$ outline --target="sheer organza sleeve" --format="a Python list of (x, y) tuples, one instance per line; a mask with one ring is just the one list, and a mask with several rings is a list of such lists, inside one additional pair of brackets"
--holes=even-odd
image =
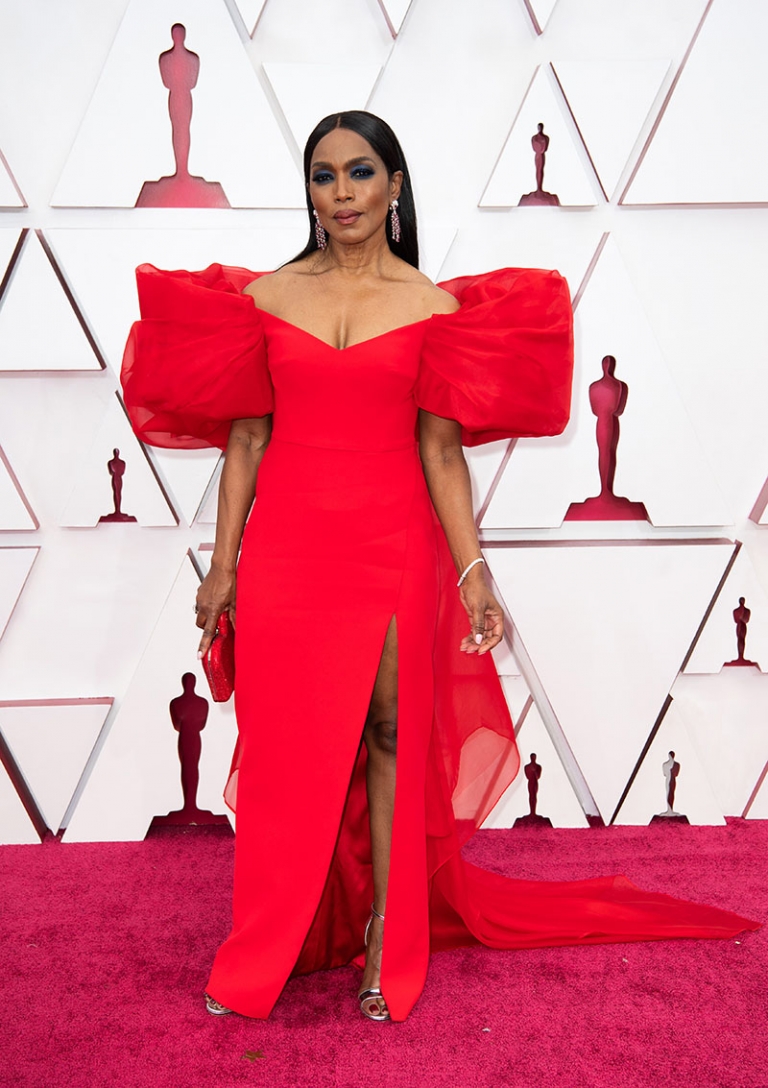
[(214, 264), (199, 272), (161, 270), (147, 263), (136, 269), (141, 318), (132, 326), (124, 354), (121, 376), (126, 407), (136, 434), (148, 444), (173, 448), (225, 447), (233, 419), (263, 416), (273, 411), (273, 393), (267, 362), (263, 329), (252, 299), (241, 290), (260, 273)]
[(465, 446), (472, 446), (506, 437), (543, 436), (561, 433), (569, 418), (573, 360), (572, 310), (566, 280), (555, 271), (509, 268), (474, 276), (461, 277), (438, 284), (460, 302), (461, 308), (454, 313), (433, 315), (427, 327), (415, 397), (419, 406), (439, 416), (459, 421)]

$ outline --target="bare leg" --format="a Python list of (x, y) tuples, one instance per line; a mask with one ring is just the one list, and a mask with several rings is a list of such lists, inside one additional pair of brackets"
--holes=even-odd
[[(367, 749), (367, 789), (371, 838), (375, 909), (383, 916), (386, 912), (386, 899), (389, 870), (395, 793), (397, 728), (397, 630), (393, 617), (388, 630), (364, 730), (364, 739)], [(374, 916), (370, 929), (361, 990), (379, 987), (383, 939), (384, 923)], [(365, 1005), (372, 1010), (386, 1011), (386, 1005), (382, 998), (372, 998)]]

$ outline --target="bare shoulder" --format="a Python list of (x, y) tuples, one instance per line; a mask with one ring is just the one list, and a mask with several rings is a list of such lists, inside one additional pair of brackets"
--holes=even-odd
[(452, 313), (460, 309), (460, 305), (453, 295), (437, 286), (425, 275), (416, 269), (411, 268), (404, 278), (411, 290), (418, 291), (419, 297), (423, 305), (424, 311), (427, 315)]
[(263, 275), (252, 281), (243, 289), (243, 294), (251, 295), (256, 306), (261, 309), (270, 310), (280, 306), (282, 302), (291, 291), (292, 284), (295, 286), (297, 276), (301, 274), (297, 270), (297, 266), (288, 265), (280, 268), (274, 272)]
[(456, 298), (448, 292), (430, 283), (430, 289), (429, 296), (432, 314), (453, 313), (460, 309), (460, 304)]

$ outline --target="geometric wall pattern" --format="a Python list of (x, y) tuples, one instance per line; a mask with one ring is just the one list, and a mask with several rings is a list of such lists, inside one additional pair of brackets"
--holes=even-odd
[[(673, 750), (680, 765), (674, 805), (691, 823), (720, 824), (729, 815), (768, 819), (768, 457), (764, 255), (768, 250), (768, 77), (762, 55), (768, 12), (750, 0), (474, 0), (209, 0), (103, 0), (75, 20), (64, 6), (29, 0), (0, 7), (0, 127), (0, 842), (36, 842), (49, 831), (72, 841), (140, 839), (155, 817), (182, 808), (176, 731), (168, 709), (188, 672), (204, 696), (191, 603), (213, 540), (219, 455), (214, 451), (161, 451), (142, 447), (128, 427), (117, 384), (122, 348), (137, 308), (133, 268), (141, 262), (199, 269), (214, 260), (267, 270), (298, 252), (307, 232), (299, 157), (314, 121), (333, 109), (368, 108), (390, 120), (404, 145), (415, 185), (425, 272), (437, 280), (507, 265), (557, 268), (568, 278), (576, 307), (576, 375), (572, 421), (559, 438), (495, 443), (468, 453), (484, 555), (510, 619), (508, 640), (495, 656), (526, 764), (534, 752), (542, 769), (537, 810), (555, 825), (645, 824), (668, 807), (663, 765)], [(175, 161), (160, 55), (171, 48), (171, 24), (185, 26), (185, 46), (197, 56), (188, 172), (217, 184), (225, 199), (218, 207), (136, 207), (144, 185), (174, 173)], [(232, 706), (208, 703), (196, 805), (217, 815), (235, 734)], [(634, 504), (631, 518), (587, 520), (576, 513), (605, 483), (596, 440), (600, 428), (617, 442), (611, 494)], [(523, 774), (491, 813), (487, 826), (510, 826), (529, 811)]]

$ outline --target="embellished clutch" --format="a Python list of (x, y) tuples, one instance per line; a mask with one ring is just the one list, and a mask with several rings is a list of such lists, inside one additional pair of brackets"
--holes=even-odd
[(226, 702), (233, 694), (235, 674), (234, 641), (235, 632), (227, 610), (218, 617), (216, 632), (210, 645), (202, 660), (203, 667), (210, 687), (212, 697), (215, 702)]

